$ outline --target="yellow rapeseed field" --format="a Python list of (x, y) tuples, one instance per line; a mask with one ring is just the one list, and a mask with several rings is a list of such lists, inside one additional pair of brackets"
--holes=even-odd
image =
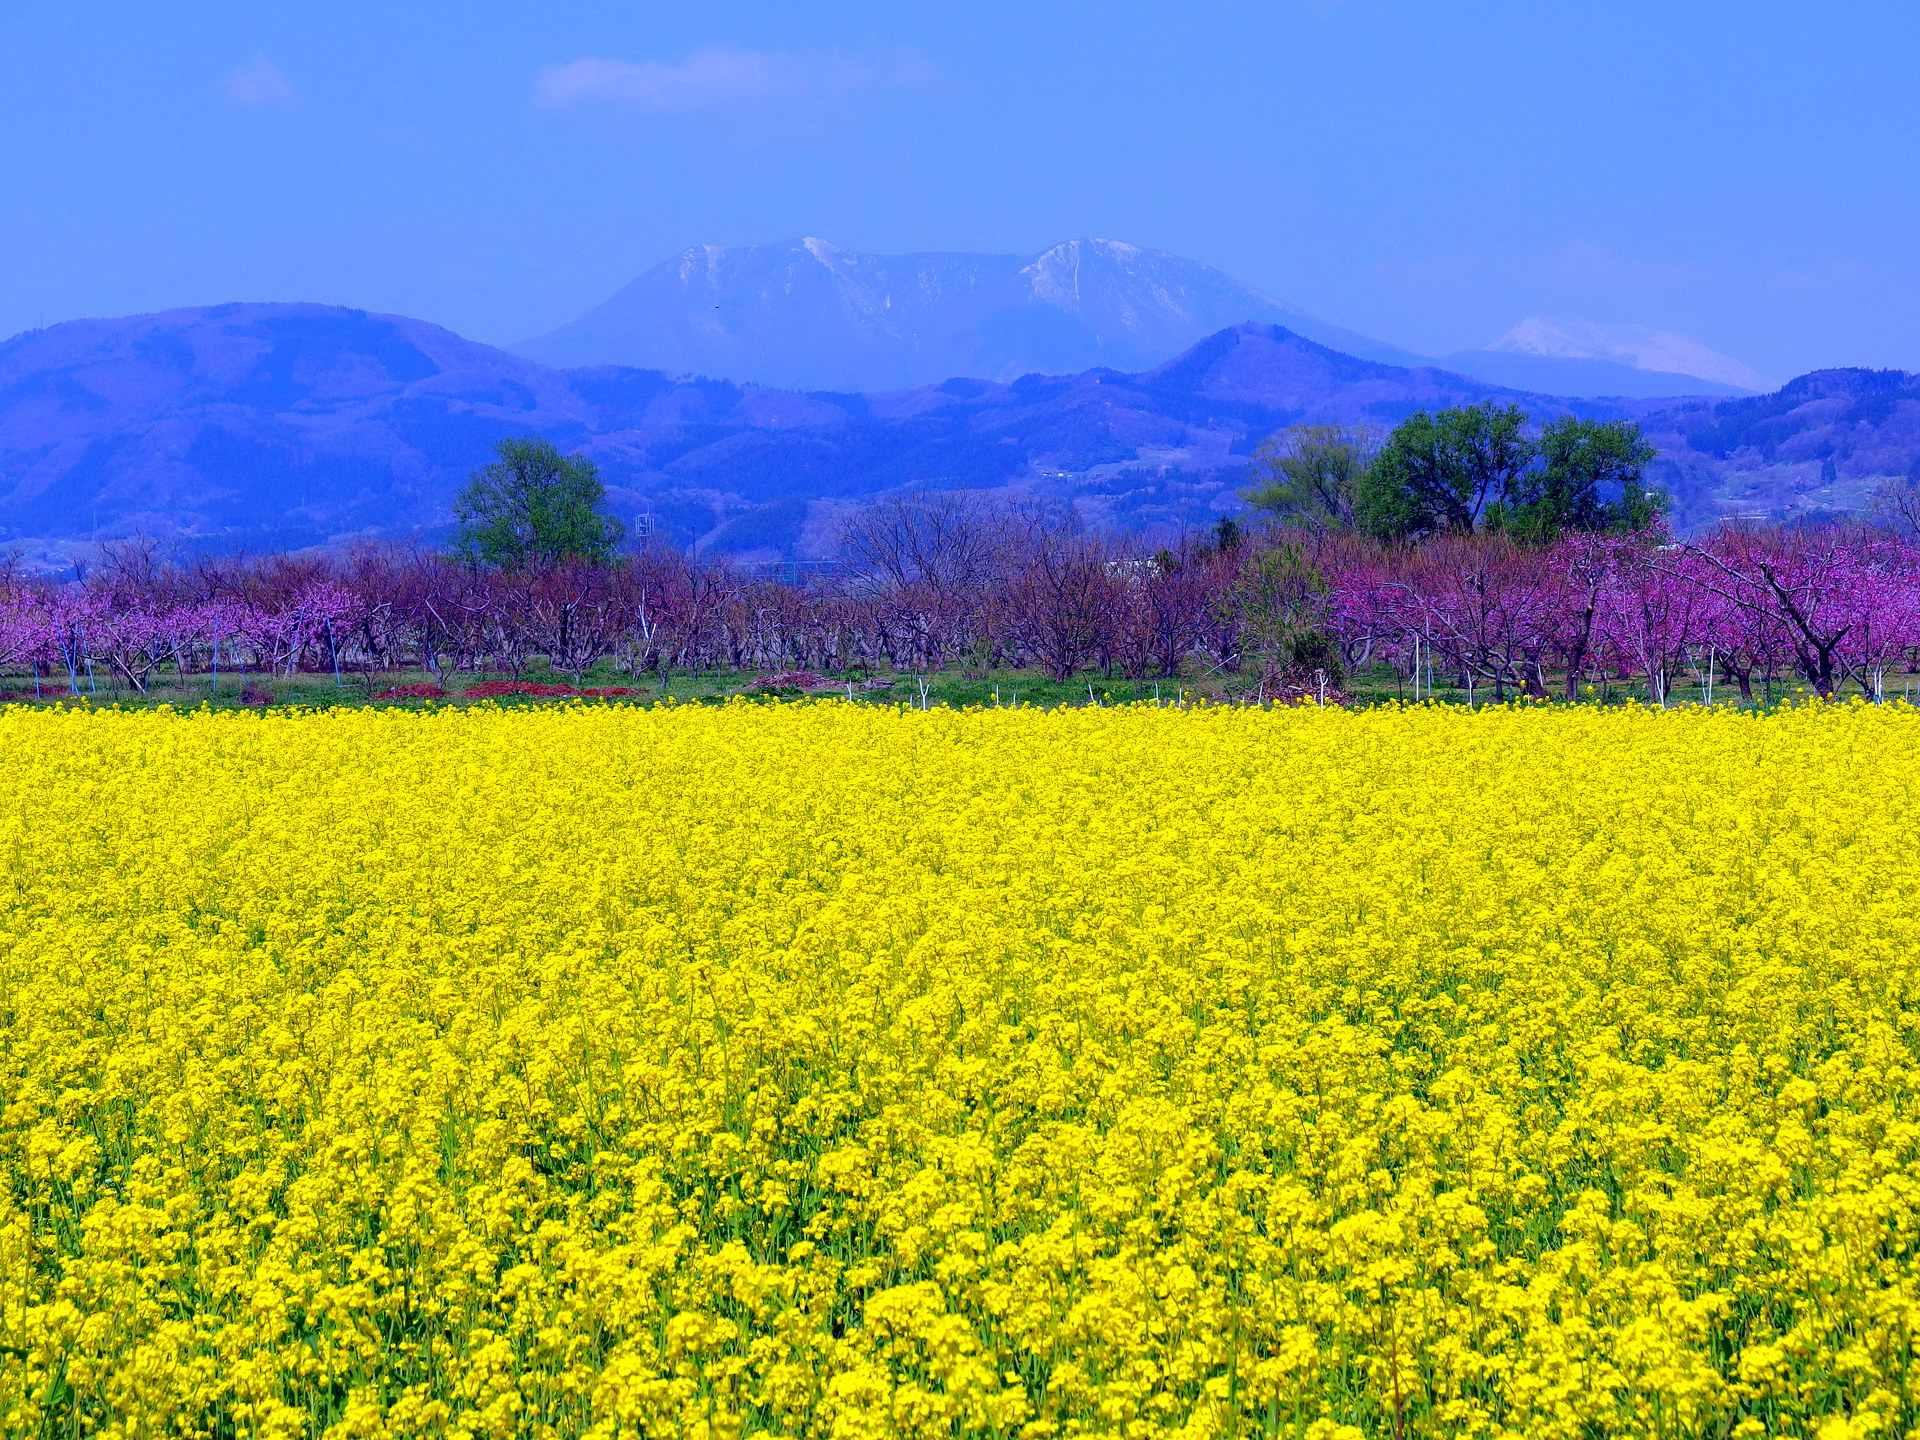
[(1915, 1435), (1920, 1209), (1920, 716), (1904, 706), (1809, 707), (1771, 718), (1695, 710), (887, 710), (832, 704), (288, 714), (0, 712), (6, 909), (0, 928), (0, 1428), (7, 1436), (990, 1435), (1604, 1436)]

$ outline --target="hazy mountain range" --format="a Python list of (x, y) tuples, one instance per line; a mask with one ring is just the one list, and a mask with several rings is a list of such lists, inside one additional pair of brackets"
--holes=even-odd
[(1062, 374), (1099, 367), (1144, 371), (1222, 328), (1248, 322), (1273, 324), (1355, 357), (1408, 367), (1436, 365), (1491, 383), (1554, 394), (1593, 396), (1733, 395), (1774, 388), (1764, 377), (1683, 337), (1650, 330), (1528, 319), (1491, 347), (1434, 359), (1334, 326), (1197, 261), (1112, 240), (1076, 239), (1031, 256), (935, 252), (892, 256), (858, 254), (815, 238), (742, 247), (697, 246), (653, 267), (602, 305), (555, 331), (512, 347), (516, 352), (555, 366), (622, 365), (803, 390), (884, 391), (933, 384), (957, 374), (1007, 382), (1027, 373)]
[(433, 533), (447, 521), (452, 495), (500, 437), (535, 432), (593, 456), (611, 484), (613, 505), (678, 542), (766, 557), (823, 552), (840, 508), (901, 487), (1000, 488), (1072, 502), (1090, 517), (1126, 526), (1203, 525), (1237, 507), (1250, 453), (1268, 433), (1299, 421), (1392, 423), (1416, 409), (1494, 399), (1541, 417), (1566, 412), (1639, 418), (1663, 449), (1656, 476), (1671, 486), (1689, 523), (1726, 510), (1787, 516), (1856, 508), (1873, 486), (1920, 469), (1920, 375), (1833, 370), (1802, 377), (1770, 395), (1737, 399), (1574, 399), (1507, 389), (1433, 366), (1398, 366), (1343, 353), (1275, 324), (1230, 325), (1157, 365), (997, 380), (966, 378), (873, 394), (792, 391), (610, 365), (561, 369), (468, 340), (426, 322), (329, 306), (244, 304), (55, 325), (0, 343), (0, 536), (33, 556), (58, 553), (56, 542), (145, 531), (209, 549), (295, 547), (361, 534)]

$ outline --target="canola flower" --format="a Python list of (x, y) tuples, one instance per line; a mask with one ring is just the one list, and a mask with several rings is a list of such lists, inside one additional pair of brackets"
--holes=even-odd
[(6, 905), (0, 925), (0, 1427), (7, 1436), (833, 1435), (1850, 1436), (1915, 1434), (1920, 1043), (1920, 718), (1904, 706), (1812, 706), (1764, 719), (1725, 711), (1189, 710), (915, 711), (802, 705), (279, 714), (0, 712)]

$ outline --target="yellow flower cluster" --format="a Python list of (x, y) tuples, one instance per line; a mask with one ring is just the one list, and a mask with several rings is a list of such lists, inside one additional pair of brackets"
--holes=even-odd
[(1727, 712), (1155, 709), (923, 712), (812, 704), (297, 714), (0, 712), (5, 910), (0, 920), (0, 1429), (10, 1436), (831, 1435), (1852, 1436), (1916, 1434), (1915, 1333), (1920, 1327), (1920, 717), (1905, 707), (1817, 706), (1766, 719)]

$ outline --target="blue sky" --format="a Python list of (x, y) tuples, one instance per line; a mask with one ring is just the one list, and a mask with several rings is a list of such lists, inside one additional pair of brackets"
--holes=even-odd
[(313, 299), (417, 315), (486, 341), (508, 343), (566, 320), (680, 247), (818, 235), (855, 249), (1033, 251), (1065, 238), (1100, 235), (1195, 256), (1334, 322), (1432, 354), (1485, 343), (1530, 314), (1674, 329), (1780, 376), (1832, 364), (1920, 366), (1920, 7), (1904, 3), (1370, 0), (809, 3), (266, 3), (70, 0), (0, 14), (7, 73), (0, 95), (0, 334), (55, 320), (237, 299)]

